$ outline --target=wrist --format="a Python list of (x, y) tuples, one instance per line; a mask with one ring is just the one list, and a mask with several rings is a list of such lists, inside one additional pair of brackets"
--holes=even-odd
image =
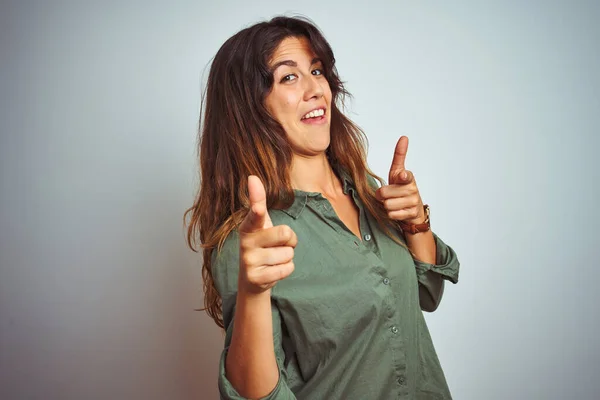
[(423, 216), (420, 216), (411, 220), (399, 221), (399, 224), (404, 234), (413, 235), (426, 232), (428, 232), (430, 229), (429, 205), (423, 205)]
[(270, 298), (271, 292), (271, 288), (263, 289), (249, 284), (245, 284), (239, 280), (238, 285), (238, 292), (237, 294), (238, 298), (242, 298), (250, 301), (254, 301), (260, 299), (266, 298)]

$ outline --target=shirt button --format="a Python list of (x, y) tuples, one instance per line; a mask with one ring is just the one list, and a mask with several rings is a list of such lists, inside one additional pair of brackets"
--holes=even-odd
[(393, 334), (397, 334), (398, 332), (398, 328), (395, 326), (394, 325), (391, 329), (391, 331)]
[(398, 378), (398, 382), (400, 385), (404, 385), (406, 384), (406, 380), (404, 376), (402, 376)]
[(384, 277), (383, 282), (385, 285), (389, 285), (390, 281), (388, 278), (385, 278)]
[(370, 241), (371, 240), (371, 236), (370, 234), (366, 234), (364, 237), (364, 238), (366, 241)]

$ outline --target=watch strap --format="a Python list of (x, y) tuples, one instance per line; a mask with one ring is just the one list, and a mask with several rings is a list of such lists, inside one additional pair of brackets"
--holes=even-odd
[(423, 205), (426, 218), (424, 222), (419, 224), (412, 224), (401, 221), (399, 221), (399, 225), (404, 233), (414, 234), (424, 232), (430, 231), (430, 215), (429, 217), (430, 211), (428, 205)]

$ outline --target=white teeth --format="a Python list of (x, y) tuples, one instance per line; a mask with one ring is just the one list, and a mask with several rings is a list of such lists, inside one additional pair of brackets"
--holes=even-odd
[(325, 111), (323, 109), (320, 109), (309, 112), (302, 118), (304, 119), (318, 117), (324, 115)]

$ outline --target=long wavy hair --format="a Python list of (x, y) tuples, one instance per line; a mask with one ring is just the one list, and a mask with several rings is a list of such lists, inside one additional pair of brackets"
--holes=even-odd
[(202, 271), (205, 309), (219, 327), (224, 328), (222, 316), (222, 300), (214, 284), (211, 261), (213, 252), (219, 250), (230, 233), (237, 228), (249, 210), (247, 179), (249, 175), (257, 175), (264, 184), (268, 209), (284, 209), (290, 207), (295, 197), (290, 182), (292, 151), (283, 128), (266, 109), (265, 100), (272, 88), (274, 79), (268, 64), (278, 45), (287, 37), (304, 37), (309, 41), (315, 54), (322, 60), (325, 75), (332, 92), (330, 144), (326, 153), (331, 164), (343, 168), (352, 176), (359, 197), (387, 235), (397, 242), (402, 244), (391, 232), (396, 225), (388, 216), (383, 206), (375, 197), (375, 190), (369, 183), (367, 176), (371, 174), (382, 186), (383, 180), (371, 172), (366, 162), (367, 139), (363, 131), (342, 113), (345, 99), (349, 96), (336, 70), (333, 51), (321, 32), (309, 19), (281, 16), (254, 25), (242, 30), (227, 40), (218, 51), (211, 65), (206, 90), (202, 97), (198, 143), (200, 171), (200, 186), (193, 205), (184, 213), (184, 223), (187, 227), (187, 244), (196, 252), (199, 242), (203, 252), (203, 264)]

